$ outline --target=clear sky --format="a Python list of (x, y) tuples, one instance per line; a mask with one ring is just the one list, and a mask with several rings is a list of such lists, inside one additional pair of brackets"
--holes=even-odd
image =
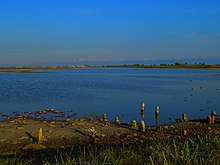
[(34, 65), (83, 63), (96, 62), (119, 61), (123, 62), (130, 61), (139, 61), (144, 63), (144, 61), (165, 60), (198, 60), (198, 62), (207, 59), (220, 63), (220, 0), (0, 0), (0, 65)]

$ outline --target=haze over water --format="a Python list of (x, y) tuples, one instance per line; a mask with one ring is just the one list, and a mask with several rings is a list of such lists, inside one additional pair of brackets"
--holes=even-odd
[(69, 111), (70, 114), (77, 113), (79, 118), (81, 116), (89, 117), (93, 114), (101, 115), (103, 113), (107, 113), (107, 118), (112, 121), (117, 114), (122, 122), (129, 122), (134, 119), (138, 121), (142, 119), (140, 113), (140, 103), (145, 101), (145, 115), (144, 119), (147, 125), (152, 125), (156, 124), (154, 113), (156, 104), (160, 107), (159, 124), (167, 122), (174, 122), (176, 118), (181, 118), (181, 113), (186, 113), (190, 119), (201, 118), (205, 118), (214, 110), (220, 113), (220, 70), (200, 70), (178, 69), (138, 69), (113, 68), (109, 69), (83, 69), (69, 70), (47, 71), (42, 71), (35, 73), (0, 73), (0, 111), (10, 115), (14, 112), (26, 112), (53, 108), (60, 111)]

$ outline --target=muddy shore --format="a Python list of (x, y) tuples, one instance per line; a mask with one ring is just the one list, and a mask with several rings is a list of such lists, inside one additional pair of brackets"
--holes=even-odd
[[(3, 121), (0, 122), (0, 155), (5, 155), (17, 153), (22, 154), (31, 150), (51, 149), (58, 148), (63, 148), (87, 144), (128, 144), (137, 142), (142, 143), (150, 141), (165, 141), (175, 139), (179, 140), (181, 139), (207, 135), (213, 136), (216, 135), (220, 135), (220, 120), (216, 119), (214, 124), (207, 124), (206, 120), (194, 120), (185, 122), (181, 121), (158, 126), (146, 126), (145, 132), (141, 132), (139, 128), (139, 123), (137, 128), (132, 129), (129, 123), (116, 124), (107, 120), (103, 120), (97, 117), (95, 118), (68, 118), (62, 121), (44, 120), (36, 118), (30, 118), (26, 116), (19, 115), (13, 118), (9, 117)], [(39, 142), (39, 131), (42, 127), (42, 142)]]

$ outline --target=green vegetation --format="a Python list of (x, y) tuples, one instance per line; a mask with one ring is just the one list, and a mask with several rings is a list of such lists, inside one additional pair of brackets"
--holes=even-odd
[(152, 65), (136, 64), (131, 65), (127, 65), (111, 66), (103, 66), (106, 67), (116, 67), (133, 68), (177, 68), (194, 69), (220, 69), (220, 64), (212, 64), (198, 63), (190, 64), (178, 62), (177, 62), (173, 64), (168, 64)]
[(168, 64), (150, 65), (139, 64), (127, 65), (116, 65), (98, 66), (81, 65), (77, 66), (74, 65), (70, 66), (42, 66), (28, 67), (24, 66), (20, 67), (0, 67), (0, 72), (16, 72), (18, 73), (23, 72), (27, 72), (27, 73), (35, 71), (46, 70), (68, 70), (73, 69), (92, 68), (165, 68), (163, 69), (170, 68), (176, 68), (195, 69), (220, 69), (220, 64), (212, 64), (198, 63), (190, 64), (179, 62), (177, 62), (173, 64)]
[(66, 149), (50, 151), (34, 151), (23, 154), (25, 155), (17, 156), (16, 155), (9, 157), (0, 157), (0, 164), (45, 164), (49, 165), (54, 164), (60, 165), (77, 164), (132, 164), (153, 164), (151, 165), (164, 164), (166, 165), (171, 164), (182, 164), (186, 165), (197, 164), (220, 164), (220, 137), (218, 136), (210, 137), (206, 136), (204, 137), (198, 137), (194, 139), (187, 139), (179, 141), (178, 140), (153, 142), (137, 144), (123, 145), (97, 145), (91, 144), (86, 146), (77, 147), (67, 150)]

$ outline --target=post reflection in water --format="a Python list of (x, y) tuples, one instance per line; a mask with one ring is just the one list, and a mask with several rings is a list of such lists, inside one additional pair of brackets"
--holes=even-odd
[(155, 119), (157, 125), (159, 122), (159, 115), (155, 114)]
[(145, 111), (141, 110), (141, 118), (144, 118), (145, 114), (144, 116), (144, 112)]

